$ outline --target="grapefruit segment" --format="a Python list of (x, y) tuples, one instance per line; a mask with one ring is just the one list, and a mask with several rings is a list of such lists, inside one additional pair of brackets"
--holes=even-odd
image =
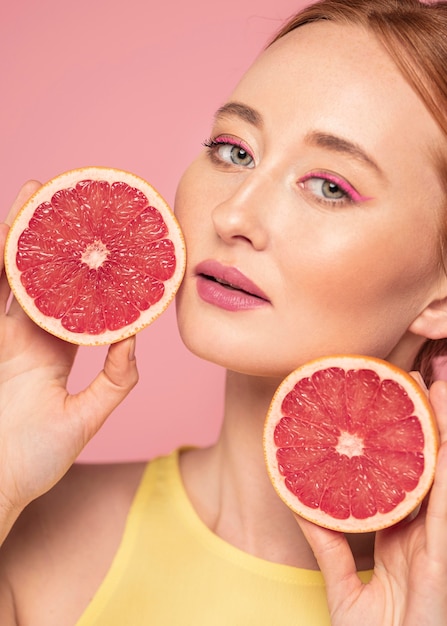
[(67, 172), (53, 179), (39, 189), (22, 208), (10, 229), (5, 248), (5, 269), (14, 295), (28, 315), (44, 329), (65, 340), (81, 345), (100, 345), (120, 340), (137, 332), (155, 320), (167, 307), (179, 287), (184, 273), (186, 258), (184, 240), (176, 218), (166, 203), (150, 184), (131, 173), (110, 168), (90, 167)]
[(322, 526), (345, 532), (371, 532), (393, 525), (411, 513), (428, 492), (433, 481), (438, 444), (438, 434), (435, 418), (424, 392), (410, 375), (389, 363), (376, 358), (352, 355), (343, 355), (321, 358), (304, 365), (290, 374), (277, 389), (267, 415), (264, 430), (264, 449), (267, 467), (273, 486), (284, 501), (295, 513)]

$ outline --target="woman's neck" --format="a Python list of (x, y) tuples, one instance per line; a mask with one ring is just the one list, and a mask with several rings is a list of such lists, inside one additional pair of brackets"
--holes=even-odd
[(218, 441), (210, 448), (185, 452), (181, 458), (181, 469), (187, 492), (198, 514), (209, 528), (226, 541), (247, 552), (264, 559), (300, 567), (316, 568), (315, 560), (291, 513), (279, 499), (271, 484), (265, 467), (262, 440), (264, 419), (278, 382), (231, 372), (227, 373), (224, 420)]
[(223, 424), (218, 441), (211, 448), (190, 450), (183, 453), (179, 462), (186, 490), (194, 507), (204, 523), (221, 538), (244, 551), (269, 561), (311, 569), (319, 568), (314, 557), (291, 512), (280, 499), (272, 487), (265, 465), (262, 439), (264, 421), (272, 397), (280, 381), (252, 377), (229, 371), (226, 382), (225, 409)]

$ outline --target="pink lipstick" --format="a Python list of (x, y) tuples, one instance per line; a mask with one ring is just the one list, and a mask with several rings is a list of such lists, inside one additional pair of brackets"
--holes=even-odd
[(269, 304), (269, 299), (263, 291), (235, 267), (225, 266), (214, 260), (208, 260), (199, 264), (196, 269), (198, 293), (202, 300), (208, 303), (229, 311), (242, 311), (261, 307)]

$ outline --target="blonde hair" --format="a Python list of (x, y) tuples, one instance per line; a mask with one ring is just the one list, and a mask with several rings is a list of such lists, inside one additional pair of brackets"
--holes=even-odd
[[(404, 77), (421, 99), (447, 137), (447, 2), (435, 2), (425, 3), (415, 0), (322, 0), (303, 9), (286, 22), (270, 43), (273, 43), (298, 27), (320, 20), (328, 20), (343, 24), (349, 24), (361, 26), (374, 33), (394, 61)], [(431, 340), (427, 339), (421, 348), (412, 367), (420, 371), (427, 385), (433, 381), (435, 373), (435, 360), (439, 357), (447, 354), (447, 339)], [(445, 232), (440, 234), (440, 261), (445, 269), (444, 260), (447, 255), (447, 215)], [(447, 149), (444, 155), (439, 156), (439, 169), (447, 194)]]

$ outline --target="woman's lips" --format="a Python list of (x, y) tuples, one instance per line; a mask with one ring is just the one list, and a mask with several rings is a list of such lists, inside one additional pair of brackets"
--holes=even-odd
[(199, 264), (196, 269), (198, 294), (206, 303), (213, 304), (228, 311), (236, 311), (252, 309), (269, 304), (269, 300), (265, 293), (255, 284), (237, 269), (235, 267), (225, 266), (214, 260), (208, 260)]

